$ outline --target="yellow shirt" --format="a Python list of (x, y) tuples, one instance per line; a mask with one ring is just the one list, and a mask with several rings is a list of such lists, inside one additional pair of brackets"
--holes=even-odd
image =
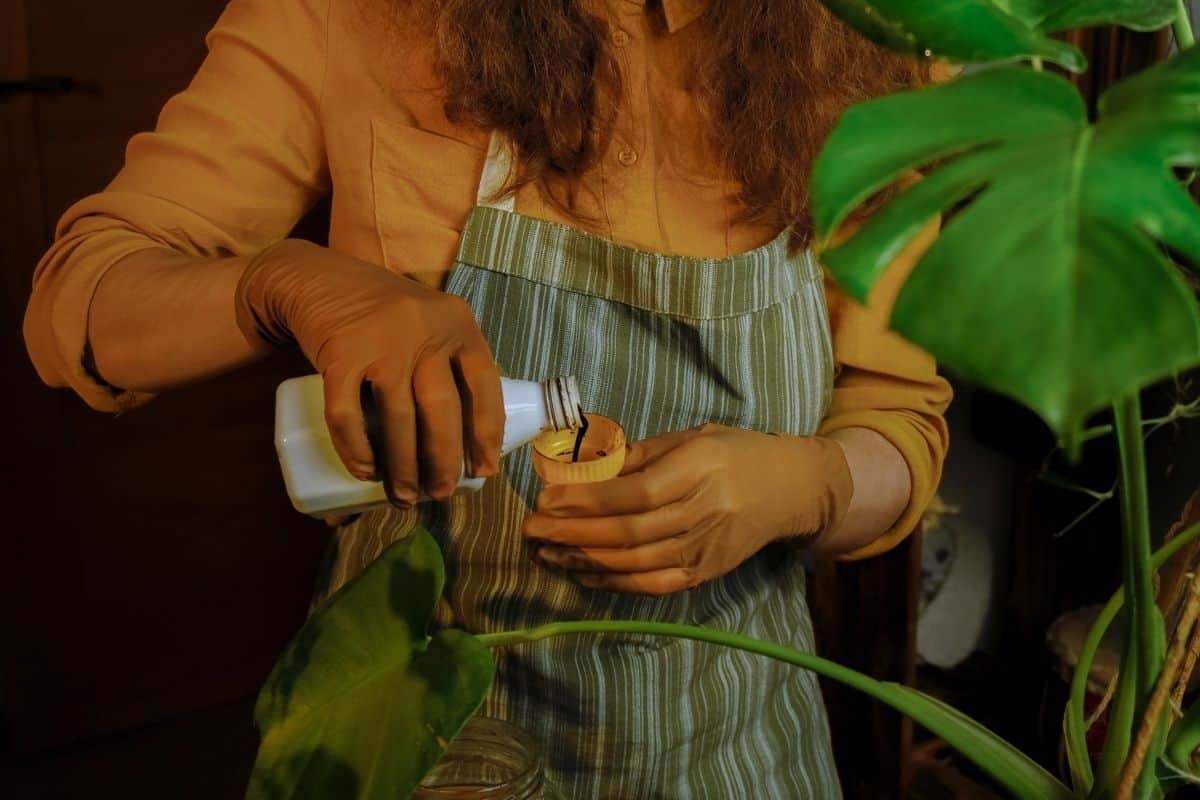
[[(99, 278), (121, 257), (137, 250), (164, 245), (195, 256), (250, 255), (284, 237), (319, 196), (333, 191), (329, 247), (438, 286), (452, 263), (462, 225), (473, 205), (489, 134), (445, 119), (429, 39), (396, 23), (383, 0), (232, 0), (208, 39), (210, 53), (189, 87), (165, 105), (155, 131), (131, 139), (124, 167), (105, 191), (78, 202), (61, 219), (54, 244), (36, 270), (24, 333), (41, 378), (52, 385), (71, 387), (96, 408), (112, 410), (141, 401), (146, 395), (115, 395), (83, 369), (88, 310)], [(683, 85), (687, 59), (706, 0), (663, 0), (661, 13), (636, 0), (596, 0), (597, 7), (611, 16), (612, 46), (619, 55), (625, 87), (609, 152), (578, 186), (579, 207), (596, 233), (637, 248), (701, 257), (724, 257), (761, 246), (779, 232), (772, 227), (738, 222), (737, 186), (722, 173), (702, 134), (703, 120)], [(934, 233), (930, 228), (890, 269), (865, 307), (848, 299), (830, 282), (827, 289), (838, 377), (824, 433), (847, 427), (873, 428), (898, 447), (911, 470), (912, 502), (893, 529), (854, 557), (885, 551), (913, 529), (936, 488), (948, 441), (943, 415), (951, 393), (929, 356), (885, 328), (898, 289)], [(528, 185), (516, 197), (516, 212), (574, 225)]]

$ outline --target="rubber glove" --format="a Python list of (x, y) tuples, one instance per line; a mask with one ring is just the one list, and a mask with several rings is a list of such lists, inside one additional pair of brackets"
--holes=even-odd
[(536, 558), (564, 569), (581, 585), (620, 592), (662, 595), (687, 589), (729, 573), (772, 541), (810, 539), (836, 527), (848, 509), (853, 492), (852, 476), (840, 443), (828, 438), (768, 434), (712, 424), (631, 444), (620, 477), (600, 483), (544, 486), (537, 499), (537, 512), (526, 519), (522, 530), (527, 537), (540, 541)]
[[(420, 489), (435, 500), (450, 497), (463, 473), (486, 477), (498, 471), (505, 419), (499, 372), (482, 333), (465, 301), (388, 270), (304, 241), (285, 240), (263, 252), (244, 270), (236, 294), (239, 325), (248, 333), (274, 345), (296, 342), (325, 380), (325, 416), (336, 451), (352, 475), (364, 480), (384, 475), (390, 501), (403, 508), (416, 502)], [(364, 381), (369, 382), (381, 419), (383, 445), (376, 465), (366, 431), (360, 393)]]

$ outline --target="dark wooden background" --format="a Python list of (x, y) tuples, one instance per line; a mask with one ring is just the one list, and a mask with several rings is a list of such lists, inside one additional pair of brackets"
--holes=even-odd
[[(0, 98), (0, 261), (5, 282), (0, 328), (7, 413), (3, 448), (4, 538), (0, 603), (8, 775), (19, 797), (143, 796), (148, 797), (215, 797), (210, 781), (222, 770), (230, 787), (244, 781), (245, 751), (253, 753), (254, 735), (246, 705), (306, 610), (316, 564), (328, 534), (324, 525), (295, 514), (286, 500), (272, 444), (274, 386), (304, 365), (292, 358), (173, 393), (134, 413), (115, 418), (91, 411), (69, 392), (47, 390), (37, 381), (23, 349), (20, 327), (32, 271), (60, 213), (73, 201), (104, 186), (119, 168), (128, 136), (151, 127), (164, 100), (186, 84), (203, 57), (203, 36), (223, 6), (222, 0), (126, 0), (98, 3), (85, 0), (0, 0), (0, 80), (56, 75), (74, 80), (74, 89), (61, 93), (9, 93)], [(184, 717), (210, 727), (203, 735), (187, 733)]]

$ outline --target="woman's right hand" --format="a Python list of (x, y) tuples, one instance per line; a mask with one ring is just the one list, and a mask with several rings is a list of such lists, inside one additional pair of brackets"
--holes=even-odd
[[(287, 239), (266, 250), (247, 267), (237, 290), (238, 320), (245, 332), (275, 345), (295, 341), (325, 380), (325, 416), (335, 448), (350, 473), (361, 479), (385, 478), (389, 499), (400, 508), (414, 505), (420, 491), (437, 500), (451, 496), (466, 464), (467, 475), (483, 477), (497, 473), (505, 421), (500, 375), (488, 345), (465, 301), (379, 267), (304, 241)], [(376, 464), (366, 431), (360, 393), (364, 380), (372, 387), (383, 431), (383, 464)]]

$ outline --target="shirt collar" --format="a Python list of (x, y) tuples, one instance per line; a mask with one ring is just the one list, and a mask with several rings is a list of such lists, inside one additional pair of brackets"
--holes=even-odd
[(685, 27), (702, 15), (712, 0), (661, 0), (668, 30), (671, 34)]

